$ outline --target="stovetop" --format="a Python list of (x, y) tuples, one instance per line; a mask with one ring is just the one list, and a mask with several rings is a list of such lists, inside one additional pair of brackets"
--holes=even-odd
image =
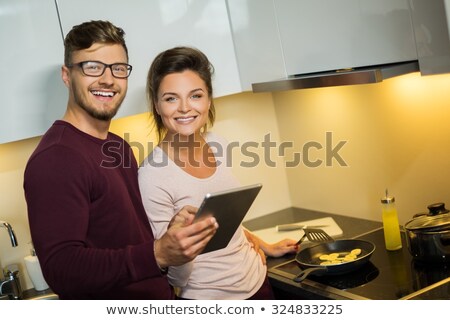
[[(428, 299), (443, 299), (442, 290), (422, 290), (449, 277), (450, 277), (450, 265), (427, 265), (419, 263), (412, 258), (407, 248), (406, 241), (406, 235), (402, 231), (402, 239), (403, 245), (402, 249), (395, 251), (386, 251), (384, 244), (384, 240), (383, 229), (379, 229), (356, 238), (373, 242), (376, 248), (369, 262), (356, 271), (343, 275), (309, 275), (307, 279), (320, 284), (324, 288), (331, 287), (340, 290), (344, 293), (351, 293), (353, 297), (358, 297), (377, 300), (389, 300), (413, 297), (419, 294), (419, 292), (426, 291), (427, 295), (421, 295)], [(269, 271), (290, 279), (292, 279), (302, 270), (294, 259), (271, 268)], [(447, 291), (447, 298), (450, 298), (450, 291)]]

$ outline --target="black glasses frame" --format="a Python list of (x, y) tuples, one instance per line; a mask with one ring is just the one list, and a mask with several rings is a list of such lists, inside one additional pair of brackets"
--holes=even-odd
[[(119, 63), (107, 64), (100, 61), (84, 61), (76, 63), (65, 65), (69, 68), (76, 66), (80, 67), (80, 68), (85, 76), (94, 77), (99, 77), (103, 75), (107, 67), (111, 70), (112, 75), (116, 78), (121, 79), (125, 79), (129, 77), (131, 73), (132, 69), (132, 66), (128, 64), (124, 63)], [(84, 65), (88, 64), (86, 63), (96, 63), (102, 65), (103, 65), (103, 69), (101, 73), (102, 74), (97, 75), (87, 74), (84, 69)], [(115, 70), (114, 72), (113, 66), (118, 66), (116, 65), (125, 66), (128, 72), (127, 76), (119, 76), (115, 75)]]

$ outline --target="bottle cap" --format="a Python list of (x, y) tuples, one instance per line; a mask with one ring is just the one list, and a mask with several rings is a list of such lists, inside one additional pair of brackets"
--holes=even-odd
[(381, 199), (381, 203), (385, 204), (394, 203), (395, 201), (395, 197), (386, 197)]
[(388, 195), (388, 189), (386, 189), (385, 195), (386, 196), (381, 199), (381, 203), (385, 204), (394, 203), (395, 201), (395, 197), (392, 197)]

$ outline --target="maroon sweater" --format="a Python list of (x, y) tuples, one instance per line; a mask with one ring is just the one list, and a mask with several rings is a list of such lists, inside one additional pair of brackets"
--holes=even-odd
[(161, 273), (155, 261), (153, 249), (154, 238), (140, 196), (137, 177), (137, 164), (130, 146), (119, 137), (111, 133), (106, 140), (97, 139), (80, 131), (65, 121), (56, 121), (44, 136), (29, 160), (25, 170), (24, 187), (32, 239), (46, 280), (53, 291), (59, 295), (61, 299), (172, 299), (174, 296), (166, 278)]

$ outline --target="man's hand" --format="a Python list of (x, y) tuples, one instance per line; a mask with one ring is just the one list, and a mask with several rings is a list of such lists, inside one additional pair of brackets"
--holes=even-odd
[(193, 223), (194, 215), (197, 209), (190, 206), (186, 206), (176, 214), (170, 223), (167, 231), (159, 240), (155, 240), (155, 257), (158, 264), (161, 268), (180, 265), (188, 262), (194, 259), (197, 255), (201, 253), (218, 228), (218, 225), (215, 218), (209, 217), (197, 222)]

